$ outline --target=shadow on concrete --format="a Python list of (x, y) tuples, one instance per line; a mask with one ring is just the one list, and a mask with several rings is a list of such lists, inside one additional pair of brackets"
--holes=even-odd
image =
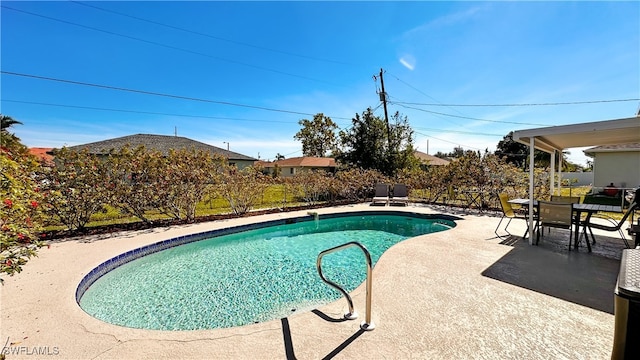
[(365, 330), (359, 329), (358, 331), (347, 339), (322, 359), (326, 360), (334, 358), (337, 355), (354, 341), (365, 332)]
[[(296, 359), (289, 322), (287, 318), (281, 318), (281, 322), (283, 335), (283, 341), (285, 349), (285, 356), (287, 360), (292, 360)], [(340, 344), (325, 356), (321, 359), (332, 359), (346, 348), (366, 331), (362, 329), (360, 329)], [(329, 322), (343, 322), (348, 320), (341, 318), (334, 318), (316, 309), (312, 310), (312, 312), (322, 319)]]
[(577, 251), (560, 250), (550, 242), (531, 247), (526, 240), (515, 241), (511, 238), (505, 245), (513, 246), (512, 250), (484, 271), (482, 275), (491, 278), (561, 299), (609, 313), (614, 315), (614, 291), (619, 270), (620, 260), (609, 258), (592, 253)]

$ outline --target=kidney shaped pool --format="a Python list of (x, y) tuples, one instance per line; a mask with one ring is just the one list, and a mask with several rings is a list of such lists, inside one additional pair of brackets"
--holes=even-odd
[[(167, 330), (209, 329), (239, 326), (286, 317), (296, 311), (307, 311), (340, 298), (341, 294), (322, 281), (316, 269), (316, 259), (323, 250), (352, 241), (358, 242), (368, 248), (374, 265), (384, 252), (393, 245), (408, 238), (449, 229), (455, 226), (455, 222), (447, 216), (388, 211), (362, 212), (299, 217), (230, 228), (167, 240), (127, 252), (100, 265), (84, 277), (76, 292), (76, 301), (85, 312), (108, 323), (135, 328)], [(323, 256), (323, 272), (328, 279), (339, 284), (348, 292), (352, 291), (366, 279), (366, 265), (363, 253), (354, 248)]]

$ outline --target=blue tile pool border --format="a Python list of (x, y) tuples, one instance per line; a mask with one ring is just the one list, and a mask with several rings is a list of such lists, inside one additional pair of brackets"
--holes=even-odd
[[(213, 230), (176, 237), (154, 243), (130, 250), (126, 252), (113, 257), (97, 266), (84, 276), (77, 287), (75, 296), (77, 304), (80, 304), (80, 300), (88, 288), (101, 277), (107, 273), (120, 266), (137, 259), (154, 253), (182, 245), (202, 240), (240, 232), (274, 226), (284, 225), (315, 220), (315, 212), (309, 212), (308, 215), (290, 218), (280, 219)], [(459, 218), (443, 214), (424, 214), (405, 211), (380, 210), (378, 211), (362, 211), (326, 214), (318, 214), (318, 220), (342, 217), (365, 216), (383, 216), (387, 215), (398, 216), (407, 216), (416, 218), (431, 219), (440, 219), (444, 220), (442, 224), (449, 226), (450, 222), (453, 222)]]

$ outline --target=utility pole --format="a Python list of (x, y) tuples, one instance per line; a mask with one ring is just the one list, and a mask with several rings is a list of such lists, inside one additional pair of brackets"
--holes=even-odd
[(383, 70), (381, 67), (380, 71), (381, 91), (380, 95), (380, 99), (383, 103), (384, 113), (387, 132), (387, 137), (389, 149), (391, 147), (391, 143), (390, 128), (389, 124), (387, 106), (386, 97), (386, 93), (384, 87), (383, 74)]

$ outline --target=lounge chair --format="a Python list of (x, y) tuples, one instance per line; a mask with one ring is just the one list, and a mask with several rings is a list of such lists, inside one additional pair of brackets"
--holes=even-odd
[(386, 206), (389, 202), (389, 184), (376, 184), (375, 193), (375, 194), (372, 200), (372, 205), (378, 203), (384, 203)]
[(394, 184), (392, 194), (390, 201), (391, 204), (402, 204), (406, 206), (407, 205), (409, 201), (408, 194), (408, 190), (405, 184)]

